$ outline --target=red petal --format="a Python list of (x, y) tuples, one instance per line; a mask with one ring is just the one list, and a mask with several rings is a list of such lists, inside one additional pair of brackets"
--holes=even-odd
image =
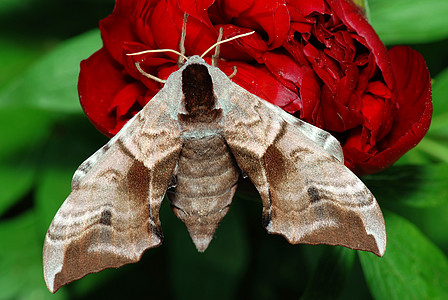
[(293, 91), (298, 92), (297, 87), (300, 87), (303, 77), (303, 73), (307, 71), (310, 68), (306, 66), (303, 68), (294, 61), (291, 57), (284, 54), (273, 52), (266, 52), (263, 56), (264, 63), (272, 75), (280, 81), (287, 87)]
[(327, 85), (323, 85), (321, 93), (322, 93), (321, 98), (320, 109), (322, 110), (323, 118), (323, 126), (326, 130), (330, 131), (339, 132), (343, 132), (355, 127), (363, 123), (363, 119), (359, 111), (353, 110), (349, 107), (339, 102), (336, 97)]
[(254, 0), (231, 1), (225, 0), (217, 0), (209, 9), (208, 11), (210, 18), (214, 24), (226, 24), (231, 23), (232, 19), (236, 18), (243, 12), (249, 9), (253, 4)]
[[(376, 146), (376, 142), (378, 138), (377, 134), (383, 124), (383, 118), (387, 109), (385, 107), (385, 99), (367, 94), (362, 98), (363, 104), (363, 110), (361, 111), (365, 119), (363, 126), (368, 130), (368, 134), (363, 135), (370, 138), (365, 141), (366, 146), (371, 147)], [(370, 149), (364, 149), (364, 151), (369, 152)], [(390, 99), (386, 99), (386, 101), (390, 101)]]
[[(232, 79), (232, 81), (261, 98), (281, 107), (286, 107), (288, 106), (293, 107), (300, 104), (300, 99), (296, 93), (287, 88), (282, 84), (263, 66), (255, 66), (240, 62), (224, 62), (220, 64), (220, 68), (232, 68), (233, 66), (237, 66), (237, 73)], [(293, 105), (294, 102), (298, 104)]]
[(377, 144), (377, 141), (381, 141), (390, 131), (397, 113), (397, 104), (393, 99), (392, 94), (388, 87), (383, 82), (377, 81), (373, 81), (368, 84), (366, 91), (367, 93), (362, 100), (362, 107), (361, 109), (366, 121), (371, 125), (367, 126), (372, 131), (369, 133), (371, 141), (368, 143), (373, 146)]
[(205, 23), (207, 27), (211, 27), (213, 26), (209, 18), (207, 11), (210, 6), (214, 3), (214, 0), (197, 0), (193, 1), (189, 0), (180, 0), (178, 1), (174, 1), (179, 3), (179, 7), (190, 16), (194, 17), (195, 18), (201, 22)]
[(290, 0), (289, 2), (288, 0), (288, 5), (295, 8), (298, 12), (299, 14), (303, 16), (307, 16), (313, 13), (315, 13), (324, 14), (326, 10), (325, 2), (322, 0), (305, 1), (303, 0)]
[(151, 14), (147, 20), (149, 26), (154, 36), (155, 45), (154, 46), (155, 49), (178, 49), (180, 40), (184, 15), (183, 11), (172, 1), (158, 1), (158, 2)]
[(122, 62), (122, 46), (124, 42), (133, 41), (138, 41), (138, 38), (133, 30), (134, 11), (136, 6), (137, 0), (128, 0), (130, 1), (117, 0), (115, 6), (113, 13), (104, 19), (100, 21), (99, 27), (101, 32), (104, 46), (112, 57), (118, 62)]
[(284, 41), (289, 30), (290, 19), (288, 9), (285, 2), (281, 0), (272, 1), (270, 0), (260, 0), (248, 2), (238, 1), (220, 1), (216, 4), (220, 9), (214, 8), (214, 19), (221, 19), (216, 16), (218, 11), (224, 13), (227, 18), (222, 18), (240, 27), (253, 29), (260, 33), (263, 31), (267, 34), (268, 38), (267, 44), (269, 45), (271, 49), (279, 47)]
[(300, 89), (300, 93), (303, 106), (300, 113), (300, 118), (304, 120), (321, 128), (323, 128), (322, 110), (320, 105), (321, 93), (321, 81), (310, 67), (309, 70), (303, 75), (302, 85)]
[(331, 90), (333, 94), (336, 93), (337, 82), (343, 75), (340, 69), (338, 64), (331, 58), (323, 52), (317, 49), (313, 46), (311, 44), (307, 44), (304, 48), (304, 53), (316, 73), (326, 86)]
[(115, 95), (114, 99), (109, 108), (109, 112), (115, 112), (117, 116), (117, 120), (123, 118), (127, 119), (126, 117), (130, 112), (132, 115), (131, 109), (134, 105), (139, 104), (143, 102), (138, 98), (142, 98), (145, 94), (147, 89), (144, 85), (139, 82), (135, 82), (127, 85)]
[[(396, 81), (396, 86), (398, 98), (396, 100), (399, 106), (399, 113), (395, 119), (390, 133), (382, 140), (378, 146), (378, 152), (376, 155), (363, 153), (359, 146), (353, 141), (344, 145), (344, 152), (354, 159), (350, 160), (345, 163), (359, 174), (365, 174), (377, 172), (391, 165), (405, 153), (416, 145), (423, 137), (426, 133), (430, 124), (432, 113), (432, 100), (431, 93), (430, 76), (423, 57), (417, 52), (408, 47), (403, 47), (393, 47), (389, 52), (393, 75)], [(351, 140), (356, 140), (353, 136)]]
[[(155, 0), (150, 0), (148, 1), (139, 1), (136, 5), (135, 14), (131, 17), (133, 18), (134, 28), (135, 32), (139, 39), (136, 41), (143, 43), (151, 49), (155, 49), (157, 44), (154, 37), (151, 25), (149, 21), (152, 17), (154, 13), (154, 10), (157, 5), (159, 1)], [(122, 0), (116, 0), (119, 1), (124, 1)]]
[[(262, 56), (268, 49), (264, 40), (256, 33), (252, 34), (252, 35), (237, 39), (227, 43), (221, 45), (220, 57), (224, 58), (228, 60), (249, 61), (256, 59), (259, 64), (263, 62)], [(237, 35), (247, 33), (251, 31), (250, 29), (238, 27), (230, 24), (224, 25), (216, 25), (217, 32), (222, 26), (223, 30), (223, 39), (230, 38)]]
[(376, 63), (383, 73), (383, 76), (387, 85), (392, 89), (394, 83), (392, 75), (390, 71), (390, 67), (387, 50), (374, 30), (365, 18), (363, 17), (363, 13), (361, 9), (348, 0), (326, 0), (335, 14), (337, 15), (350, 30), (354, 31), (365, 40), (365, 44), (368, 48), (370, 52), (374, 54)]
[(116, 94), (128, 84), (122, 72), (122, 67), (118, 65), (105, 49), (106, 48), (102, 48), (87, 59), (82, 61), (78, 84), (78, 89), (81, 105), (84, 111), (89, 119), (99, 131), (110, 137), (115, 134), (111, 131), (115, 126), (116, 120), (114, 116), (109, 114), (109, 108)]

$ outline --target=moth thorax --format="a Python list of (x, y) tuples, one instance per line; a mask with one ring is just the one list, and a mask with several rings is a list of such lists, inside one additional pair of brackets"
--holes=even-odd
[(215, 96), (213, 90), (213, 82), (206, 66), (199, 64), (190, 64), (182, 71), (182, 89), (184, 97), (184, 103), (186, 111), (190, 114), (205, 114), (212, 111), (215, 106)]

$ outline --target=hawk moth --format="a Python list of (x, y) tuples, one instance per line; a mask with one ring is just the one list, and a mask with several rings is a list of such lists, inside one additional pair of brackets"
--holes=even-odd
[(374, 197), (364, 184), (343, 163), (342, 148), (337, 140), (327, 132), (302, 121), (235, 84), (219, 68), (208, 65), (200, 56), (193, 56), (177, 71), (172, 73), (159, 93), (105, 145), (79, 166), (73, 177), (71, 193), (59, 209), (46, 235), (43, 253), (44, 277), (49, 290), (54, 292), (62, 286), (87, 274), (139, 261), (144, 251), (161, 244), (162, 238), (159, 210), (162, 200), (166, 194), (177, 217), (184, 222), (193, 241), (199, 251), (204, 251), (210, 242), (219, 223), (229, 209), (241, 173), (246, 174), (258, 190), (263, 204), (262, 221), (268, 232), (283, 235), (290, 243), (329, 244), (370, 251), (380, 256), (384, 254), (386, 243), (385, 225), (381, 211)]

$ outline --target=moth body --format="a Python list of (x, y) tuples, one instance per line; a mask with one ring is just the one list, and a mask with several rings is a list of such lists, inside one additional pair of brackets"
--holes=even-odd
[(359, 178), (344, 166), (342, 148), (338, 141), (328, 133), (293, 116), (235, 84), (220, 69), (210, 66), (200, 57), (194, 55), (177, 71), (172, 73), (159, 93), (105, 145), (79, 166), (73, 178), (72, 191), (57, 213), (46, 235), (43, 253), (44, 277), (49, 290), (54, 292), (62, 286), (87, 274), (138, 261), (145, 250), (159, 246), (163, 238), (159, 212), (161, 204), (167, 193), (175, 213), (185, 224), (198, 250), (202, 251), (206, 249), (219, 223), (227, 212), (235, 191), (239, 173), (246, 174), (259, 192), (263, 206), (263, 224), (269, 233), (281, 234), (292, 243), (323, 244), (337, 245), (373, 252), (379, 256), (384, 254), (386, 247), (386, 234), (383, 216), (375, 198)]
[(183, 110), (187, 113), (179, 113), (178, 117), (181, 130), (182, 148), (172, 180), (176, 185), (167, 192), (174, 212), (178, 218), (184, 222), (198, 250), (202, 252), (207, 248), (219, 223), (226, 214), (228, 210), (236, 189), (236, 184), (240, 174), (223, 136), (222, 119), (222, 109), (216, 108), (216, 95), (214, 94), (212, 80), (205, 65), (191, 64), (182, 72), (182, 83), (183, 97), (181, 103)]

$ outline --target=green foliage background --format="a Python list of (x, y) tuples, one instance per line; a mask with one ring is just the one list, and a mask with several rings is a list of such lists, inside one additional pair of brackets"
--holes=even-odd
[(372, 24), (387, 45), (409, 44), (425, 56), (433, 81), (434, 118), (428, 134), (419, 145), (408, 153), (396, 164), (384, 172), (362, 178), (376, 196), (385, 214), (388, 237), (387, 251), (383, 258), (341, 247), (297, 245), (290, 245), (280, 236), (267, 235), (261, 224), (261, 201), (252, 195), (238, 192), (227, 217), (223, 220), (209, 249), (201, 255), (196, 251), (183, 224), (177, 220), (166, 203), (162, 206), (161, 217), (165, 238), (161, 247), (147, 251), (139, 263), (90, 275), (63, 288), (54, 295), (49, 293), (43, 281), (41, 254), (44, 235), (55, 213), (70, 191), (71, 177), (80, 163), (107, 141), (86, 119), (79, 105), (76, 87), (80, 62), (102, 46), (96, 23), (112, 12), (114, 0), (0, 0), (0, 299), (130, 299), (137, 298), (160, 299), (288, 299), (292, 298), (311, 299), (448, 299), (448, 110), (448, 0), (369, 0), (357, 0), (365, 5)]

